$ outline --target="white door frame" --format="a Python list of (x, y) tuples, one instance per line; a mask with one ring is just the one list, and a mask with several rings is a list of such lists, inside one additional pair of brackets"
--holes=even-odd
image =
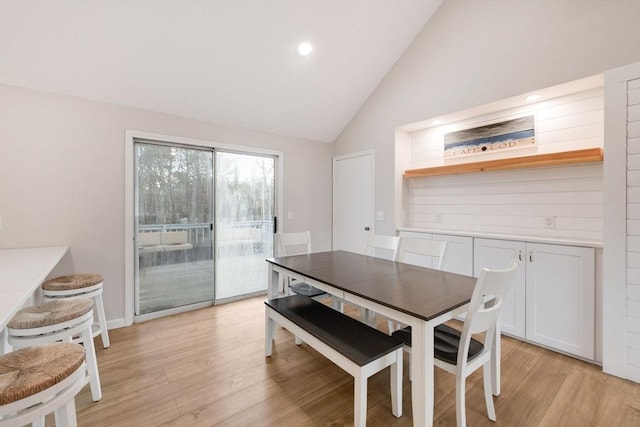
[(135, 165), (134, 139), (141, 139), (216, 149), (220, 149), (251, 154), (258, 154), (274, 156), (276, 167), (276, 199), (275, 214), (278, 218), (282, 218), (283, 208), (283, 198), (284, 178), (283, 173), (284, 155), (282, 151), (259, 148), (255, 147), (223, 143), (152, 133), (134, 130), (126, 130), (125, 135), (125, 201), (124, 224), (125, 233), (124, 248), (124, 258), (125, 274), (124, 281), (125, 295), (124, 326), (131, 326), (134, 320), (135, 268), (134, 262), (135, 250), (135, 207), (134, 194), (135, 174), (134, 163)]
[(371, 149), (354, 153), (343, 155), (333, 157), (332, 174), (332, 178), (333, 182), (332, 187), (332, 248), (336, 249), (334, 246), (336, 239), (336, 231), (335, 227), (336, 219), (336, 162), (339, 161), (358, 157), (369, 156), (371, 157), (371, 174), (372, 178), (371, 195), (371, 204), (369, 208), (371, 213), (372, 222), (371, 226), (371, 232), (375, 233), (375, 182), (375, 150)]

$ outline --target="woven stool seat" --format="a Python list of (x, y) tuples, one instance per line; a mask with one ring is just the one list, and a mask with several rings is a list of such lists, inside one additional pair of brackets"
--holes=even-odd
[(64, 343), (56, 343), (40, 346), (28, 347), (0, 356), (0, 405), (6, 405), (36, 394), (49, 388), (67, 378), (81, 366), (85, 358), (84, 348), (80, 344)]
[(46, 302), (35, 306), (27, 307), (18, 311), (11, 321), (6, 326), (11, 329), (29, 329), (40, 328), (66, 322), (70, 320), (78, 318), (92, 310), (94, 302), (90, 299), (78, 298), (76, 299), (64, 299)]
[(45, 302), (41, 304), (21, 309), (7, 325), (6, 329), (8, 342), (15, 350), (20, 349), (60, 342), (70, 343), (74, 338), (83, 343), (85, 352), (87, 376), (91, 386), (92, 396), (95, 402), (100, 400), (102, 396), (97, 361), (92, 333), (94, 300), (90, 298), (63, 298)]
[(78, 344), (56, 342), (47, 344), (23, 347), (0, 357), (0, 427), (17, 427), (26, 425), (45, 426), (45, 417), (49, 414), (54, 414), (56, 426), (77, 427), (75, 396), (89, 381), (85, 359), (85, 349)]
[(104, 349), (110, 346), (107, 323), (102, 295), (104, 284), (104, 279), (102, 275), (98, 274), (91, 274), (81, 273), (58, 277), (45, 281), (41, 286), (43, 293), (43, 297), (45, 301), (60, 300), (68, 298), (78, 298), (76, 297), (91, 298), (94, 302), (94, 311), (97, 318), (92, 327), (92, 336), (101, 335)]
[(42, 285), (42, 289), (48, 291), (78, 290), (96, 285), (104, 281), (103, 276), (99, 274), (73, 274), (59, 277), (45, 281)]

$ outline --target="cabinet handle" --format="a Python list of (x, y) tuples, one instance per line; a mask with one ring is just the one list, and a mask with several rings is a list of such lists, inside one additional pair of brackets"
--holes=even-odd
[(533, 252), (532, 250), (529, 254), (529, 261), (532, 262), (533, 262)]
[(520, 251), (518, 253), (518, 260), (521, 261), (523, 260), (523, 253), (524, 252)]

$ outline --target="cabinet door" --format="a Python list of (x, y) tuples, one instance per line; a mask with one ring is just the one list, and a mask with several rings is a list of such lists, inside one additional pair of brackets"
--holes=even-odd
[(445, 271), (469, 276), (473, 276), (473, 238), (464, 236), (460, 236), (433, 234), (433, 240), (442, 241), (447, 241), (447, 246), (442, 269)]
[(525, 335), (526, 303), (525, 273), (526, 267), (523, 261), (526, 247), (524, 242), (475, 238), (474, 243), (474, 276), (478, 277), (482, 268), (499, 269), (508, 267), (513, 259), (520, 261), (515, 280), (505, 299), (500, 318), (502, 332), (524, 339)]
[(594, 249), (530, 243), (527, 245), (526, 294), (526, 336), (528, 340), (589, 359), (594, 359), (594, 308), (595, 290)]

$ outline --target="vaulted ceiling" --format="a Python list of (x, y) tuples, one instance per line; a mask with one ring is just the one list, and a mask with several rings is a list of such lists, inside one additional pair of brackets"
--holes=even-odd
[[(332, 142), (344, 128), (434, 13), (442, 0), (403, 1), (399, 0), (195, 1), (36, 1), (0, 0), (0, 83), (166, 113), (293, 137)], [(298, 43), (308, 41), (314, 45), (311, 55), (304, 57), (297, 53)]]

